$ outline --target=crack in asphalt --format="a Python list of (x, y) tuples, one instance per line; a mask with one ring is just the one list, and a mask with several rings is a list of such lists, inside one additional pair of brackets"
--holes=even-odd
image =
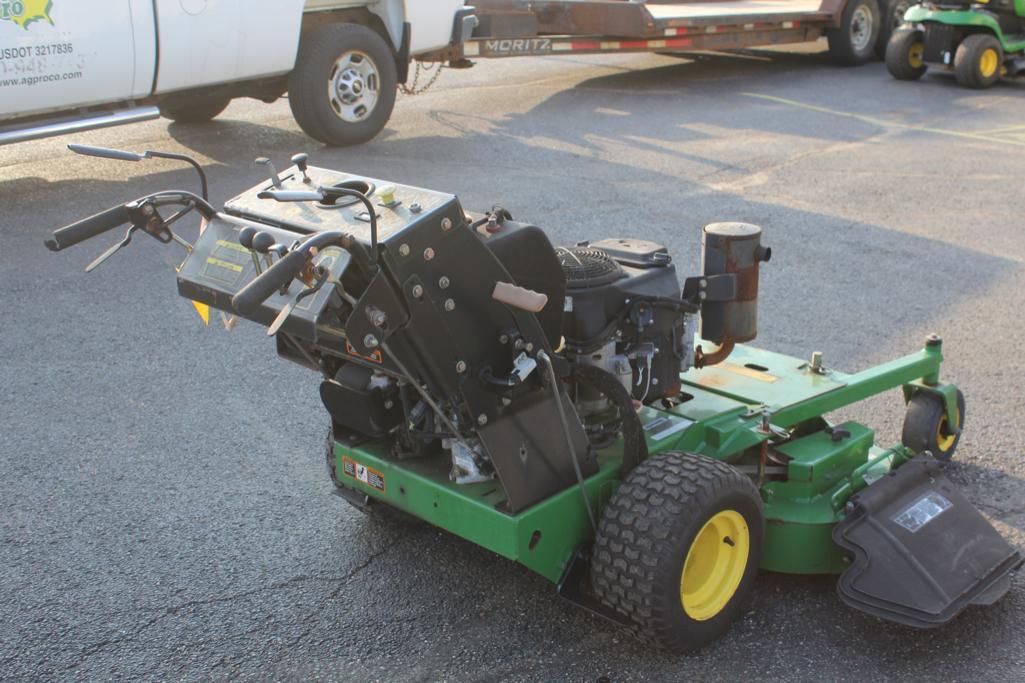
[[(235, 601), (257, 594), (281, 590), (300, 583), (315, 581), (340, 584), (328, 595), (327, 602), (337, 598), (346, 583), (367, 568), (383, 555), (394, 549), (401, 541), (410, 536), (412, 532), (408, 532), (396, 538), (379, 551), (370, 554), (365, 561), (358, 565), (342, 576), (312, 576), (303, 574), (277, 583), (224, 596), (188, 601), (179, 605), (163, 608), (141, 608), (134, 611), (147, 611), (156, 610), (160, 612), (130, 632), (117, 637), (108, 638), (83, 648), (72, 663), (64, 667), (64, 671), (71, 671), (79, 667), (90, 657), (112, 646), (133, 640), (165, 617), (172, 616), (190, 608)], [(307, 637), (315, 628), (311, 625), (288, 645), (293, 647)], [(300, 619), (298, 623), (307, 623), (319, 613), (319, 609), (310, 612)]]

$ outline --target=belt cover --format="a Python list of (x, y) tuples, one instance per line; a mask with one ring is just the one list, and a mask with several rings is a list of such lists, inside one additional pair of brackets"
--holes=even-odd
[(1009, 573), (1022, 564), (1022, 555), (998, 534), (994, 528), (941, 471), (943, 465), (929, 456), (919, 456), (850, 498), (849, 515), (833, 529), (833, 542), (854, 556), (852, 565), (840, 576), (837, 587), (840, 598), (851, 607), (888, 620), (919, 628), (930, 628), (943, 625), (970, 604), (989, 605), (1001, 598), (1010, 586)]

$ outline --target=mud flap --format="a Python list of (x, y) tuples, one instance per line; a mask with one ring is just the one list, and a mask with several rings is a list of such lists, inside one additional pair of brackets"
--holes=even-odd
[(989, 605), (1001, 598), (1010, 586), (1010, 572), (1022, 564), (1023, 556), (1000, 535), (942, 472), (942, 464), (928, 456), (919, 456), (850, 498), (847, 517), (833, 529), (834, 543), (853, 555), (853, 563), (838, 579), (838, 594), (846, 604), (869, 614), (916, 628), (932, 628), (946, 623), (970, 604)]

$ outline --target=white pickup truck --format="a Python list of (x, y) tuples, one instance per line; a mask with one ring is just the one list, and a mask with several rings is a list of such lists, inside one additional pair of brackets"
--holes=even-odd
[(456, 48), (471, 36), (476, 20), (462, 0), (175, 0), (0, 0), (0, 144), (163, 116), (181, 122), (195, 122), (213, 119), (236, 97), (253, 97), (270, 103), (287, 93), (292, 112), (300, 127), (313, 138), (331, 145), (357, 144), (373, 138), (389, 120), (399, 84), (405, 82), (411, 59)]

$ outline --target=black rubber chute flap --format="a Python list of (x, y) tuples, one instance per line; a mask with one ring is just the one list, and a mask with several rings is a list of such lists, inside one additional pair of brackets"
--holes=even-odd
[(847, 605), (881, 618), (919, 628), (930, 628), (944, 624), (971, 604), (988, 605), (1002, 597), (1009, 587), (1009, 573), (1022, 564), (1022, 555), (998, 534), (994, 528), (942, 472), (942, 464), (928, 456), (919, 456), (851, 497), (847, 517), (834, 528), (833, 538), (836, 544), (853, 555), (853, 563), (838, 579), (838, 594)]

